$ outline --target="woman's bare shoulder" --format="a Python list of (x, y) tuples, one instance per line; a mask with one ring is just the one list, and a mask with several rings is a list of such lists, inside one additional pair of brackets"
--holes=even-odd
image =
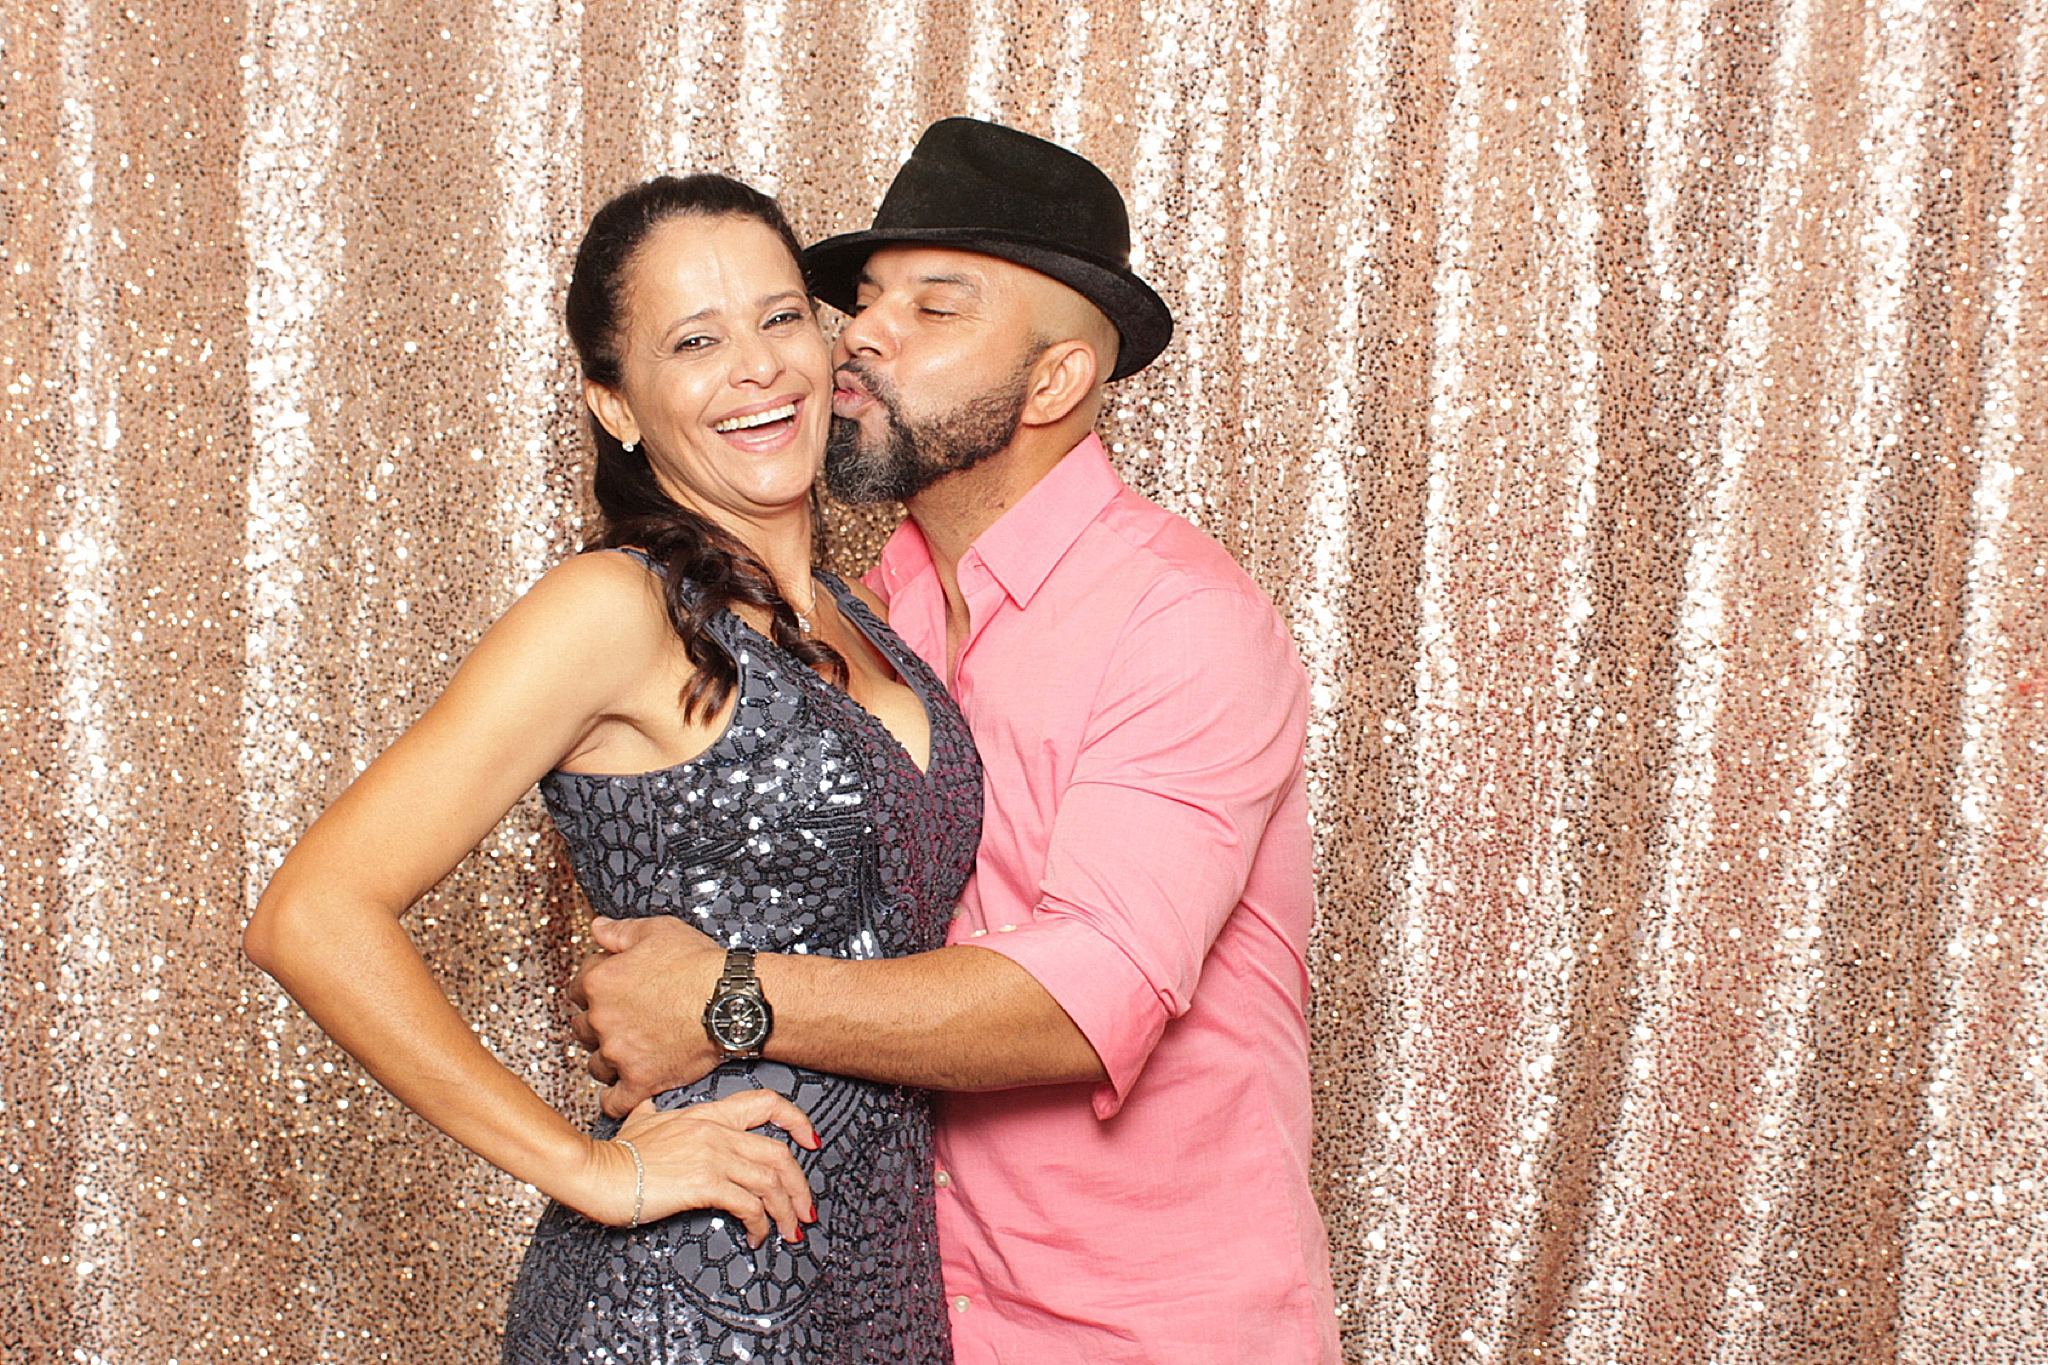
[(649, 594), (659, 600), (661, 578), (636, 551), (606, 549), (586, 551), (573, 555), (547, 571), (537, 585), (551, 585), (558, 591), (618, 594), (623, 593)]
[(533, 644), (561, 649), (575, 655), (635, 656), (665, 646), (669, 632), (660, 578), (635, 556), (619, 552), (581, 553), (553, 567), (506, 613), (498, 628)]
[(605, 550), (579, 553), (548, 570), (526, 596), (549, 606), (635, 615), (650, 612), (660, 617), (664, 611), (661, 577), (640, 558), (630, 552)]

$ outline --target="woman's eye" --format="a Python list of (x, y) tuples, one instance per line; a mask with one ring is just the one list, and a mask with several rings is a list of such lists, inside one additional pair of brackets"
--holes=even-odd
[(779, 312), (768, 319), (767, 326), (772, 327), (784, 327), (804, 320), (804, 315), (800, 310), (790, 309)]
[(696, 350), (700, 350), (712, 343), (713, 338), (703, 335), (694, 335), (682, 338), (676, 343), (675, 350), (679, 352)]
[(926, 306), (920, 309), (921, 313), (927, 316), (941, 318), (953, 316), (953, 312), (938, 309)]

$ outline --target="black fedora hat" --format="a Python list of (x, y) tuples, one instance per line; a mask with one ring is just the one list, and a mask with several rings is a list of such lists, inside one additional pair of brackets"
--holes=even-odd
[(1066, 284), (1094, 303), (1118, 329), (1121, 347), (1111, 379), (1120, 379), (1150, 364), (1172, 339), (1173, 318), (1164, 301), (1129, 268), (1130, 229), (1125, 203), (1113, 182), (1091, 162), (1057, 145), (1004, 126), (967, 118), (949, 118), (930, 125), (890, 186), (869, 230), (827, 238), (806, 250), (803, 264), (813, 294), (842, 311), (852, 311), (863, 266), (873, 251), (886, 246), (920, 244), (971, 251), (1021, 264)]

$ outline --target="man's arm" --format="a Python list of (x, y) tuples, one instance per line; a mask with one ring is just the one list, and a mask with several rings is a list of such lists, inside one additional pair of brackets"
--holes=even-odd
[[(1101, 1081), (1107, 1075), (1088, 1040), (1052, 997), (1023, 967), (996, 953), (969, 946), (955, 946), (906, 957), (871, 961), (762, 953), (754, 964), (777, 1020), (765, 1056), (811, 1069), (936, 1089), (983, 1090), (1040, 1084)], [(572, 1001), (590, 1008), (576, 1019), (577, 1035), (588, 1045), (604, 1039), (591, 1061), (591, 1072), (609, 1085), (603, 1106), (615, 1116), (629, 1112), (642, 1098), (701, 1077), (724, 1059), (702, 1028), (701, 1014), (723, 967), (725, 950), (692, 927), (667, 916), (596, 923), (595, 938), (608, 955), (588, 963), (571, 988)]]
[[(765, 1053), (773, 1060), (877, 1080), (963, 1090), (1094, 1080), (1098, 1114), (1114, 1113), (1167, 1023), (1188, 1009), (1210, 945), (1240, 900), (1268, 818), (1284, 787), (1298, 777), (1306, 709), (1305, 680), (1269, 605), (1239, 593), (1211, 590), (1163, 601), (1132, 624), (1105, 676), (1071, 781), (1062, 792), (1037, 906), (1024, 907), (1014, 931), (912, 957), (874, 961), (763, 954), (755, 965), (777, 1021)], [(678, 920), (602, 925), (597, 942), (614, 954), (587, 964), (570, 993), (591, 1012), (574, 1020), (598, 1078), (614, 1085), (605, 1107), (621, 1114), (640, 1098), (699, 1077), (721, 1060), (701, 1027), (701, 1013), (722, 969), (724, 951)]]

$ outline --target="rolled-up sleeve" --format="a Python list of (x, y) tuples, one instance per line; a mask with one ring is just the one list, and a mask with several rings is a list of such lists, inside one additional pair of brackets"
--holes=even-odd
[(1142, 604), (1121, 633), (1095, 700), (1070, 782), (1061, 790), (1035, 915), (1015, 930), (976, 941), (1018, 962), (1051, 994), (1091, 1042), (1109, 1077), (1093, 1096), (1096, 1115), (1107, 1119), (1120, 1109), (1167, 1024), (1188, 1010), (1211, 944), (1240, 901), (1268, 819), (1302, 763), (1306, 716), (1306, 677), (1272, 606), (1247, 590), (1206, 587)]

